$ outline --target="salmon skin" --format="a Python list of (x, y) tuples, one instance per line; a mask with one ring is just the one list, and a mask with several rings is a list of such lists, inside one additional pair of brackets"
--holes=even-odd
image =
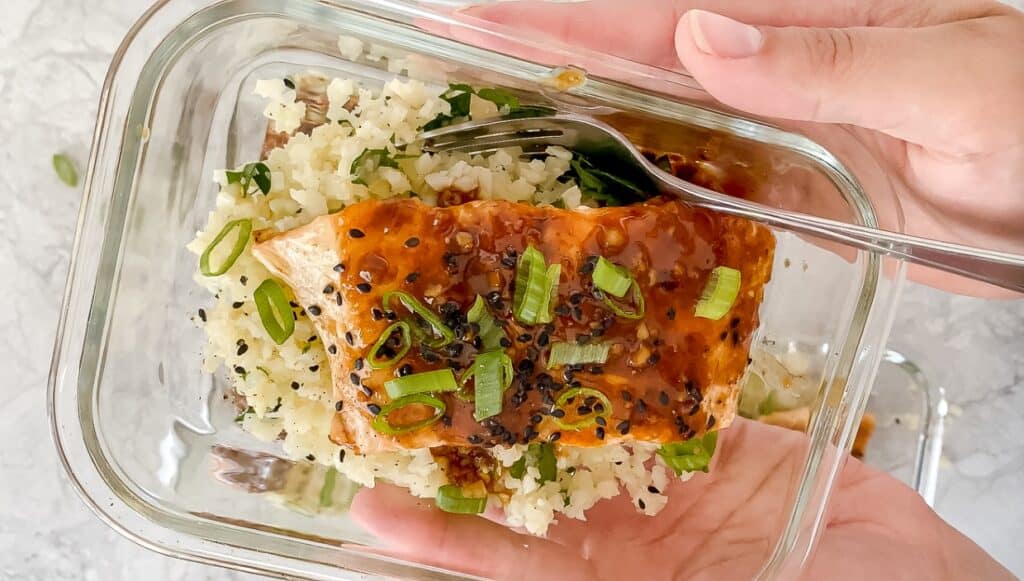
[[(599, 446), (625, 441), (668, 442), (688, 439), (728, 425), (733, 418), (765, 287), (770, 277), (775, 241), (771, 232), (760, 224), (659, 198), (634, 206), (568, 210), (498, 201), (476, 201), (444, 208), (431, 207), (414, 198), (364, 201), (254, 245), (255, 256), (289, 285), (328, 348), (337, 411), (331, 431), (331, 440), (364, 453), (400, 449), (505, 445), (552, 441), (575, 446)], [(404, 426), (439, 416), (421, 428), (396, 435), (374, 428), (374, 419), (392, 401), (383, 384), (399, 376), (448, 368), (459, 378), (472, 364), (482, 347), (465, 315), (479, 295), (505, 335), (503, 351), (510, 356), (515, 371), (498, 416), (476, 421), (470, 381), (468, 395), (449, 392), (432, 394), (444, 403), (444, 411), (414, 403), (391, 413), (387, 421)], [(431, 348), (415, 342), (401, 360), (389, 368), (373, 369), (366, 363), (372, 347), (397, 316), (382, 303), (385, 292), (408, 292), (454, 331), (456, 339), (445, 347)], [(513, 314), (516, 265), (530, 245), (542, 253), (548, 264), (561, 264), (561, 273), (553, 298), (553, 321), (539, 325), (522, 325)], [(646, 313), (638, 320), (616, 315), (595, 291), (592, 273), (597, 256), (628, 269), (644, 298)], [(719, 320), (696, 317), (695, 307), (714, 267), (727, 266), (741, 271), (740, 293), (728, 313)], [(547, 367), (551, 346), (557, 342), (607, 345), (610, 353), (605, 363)], [(559, 396), (579, 387), (599, 392), (586, 391), (556, 406)]]

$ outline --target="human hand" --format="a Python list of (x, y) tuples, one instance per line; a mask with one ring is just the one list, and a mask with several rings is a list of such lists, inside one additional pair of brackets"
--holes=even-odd
[[(574, 45), (601, 50), (640, 62), (671, 68), (682, 65), (720, 102), (756, 115), (802, 121), (844, 124), (890, 175), (903, 209), (908, 234), (1024, 254), (1024, 58), (1024, 14), (996, 2), (965, 0), (869, 0), (859, 3), (840, 0), (761, 2), (689, 0), (598, 0), (584, 3), (504, 2), (476, 7), (463, 13), (464, 17), (489, 20), (543, 32)], [(1007, 291), (911, 264), (910, 278), (954, 292), (1007, 297)]]
[[(709, 474), (696, 473), (689, 481), (674, 481), (666, 492), (669, 504), (654, 518), (639, 514), (625, 495), (601, 502), (587, 512), (587, 522), (563, 518), (550, 528), (546, 538), (531, 537), (480, 517), (444, 513), (434, 507), (432, 501), (413, 498), (404, 489), (383, 485), (361, 491), (353, 503), (350, 516), (388, 544), (393, 555), (491, 578), (540, 579), (745, 579), (754, 577), (773, 547), (788, 492), (800, 474), (805, 446), (804, 434), (741, 419), (720, 434), (716, 457)], [(917, 494), (894, 479), (851, 458), (832, 491), (832, 510), (822, 532), (815, 557), (805, 575), (811, 579), (998, 579), (1013, 577), (970, 541), (942, 522)]]

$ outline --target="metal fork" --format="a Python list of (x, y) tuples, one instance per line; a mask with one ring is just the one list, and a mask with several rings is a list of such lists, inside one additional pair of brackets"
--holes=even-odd
[(430, 152), (459, 151), (474, 154), (491, 152), (508, 147), (522, 147), (527, 154), (542, 153), (547, 146), (558, 145), (585, 155), (600, 155), (649, 178), (650, 184), (658, 193), (675, 195), (688, 204), (750, 219), (768, 225), (870, 251), (967, 277), (1019, 292), (1024, 292), (1024, 256), (896, 233), (772, 207), (719, 193), (686, 181), (664, 171), (649, 160), (619, 131), (593, 118), (571, 114), (555, 115), (514, 119), (494, 119), (469, 122), (426, 132), (422, 136), (424, 150)]

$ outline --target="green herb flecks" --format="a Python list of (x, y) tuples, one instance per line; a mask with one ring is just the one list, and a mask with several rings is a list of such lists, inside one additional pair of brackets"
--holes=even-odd
[(271, 187), (271, 173), (269, 167), (265, 164), (261, 162), (247, 163), (241, 170), (231, 171), (225, 171), (228, 184), (239, 183), (243, 196), (247, 196), (261, 191), (264, 195), (269, 194)]
[(646, 190), (632, 180), (612, 172), (599, 169), (591, 159), (575, 151), (567, 175), (575, 179), (585, 199), (590, 199), (607, 206), (618, 206), (645, 200), (651, 196)]
[(387, 149), (365, 149), (352, 163), (350, 169), (350, 173), (353, 177), (352, 183), (367, 185), (366, 177), (381, 167), (399, 168), (398, 163)]

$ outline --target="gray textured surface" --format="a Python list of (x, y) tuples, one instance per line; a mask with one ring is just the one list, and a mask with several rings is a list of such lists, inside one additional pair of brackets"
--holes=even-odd
[[(97, 99), (110, 56), (128, 27), (147, 5), (145, 0), (7, 0), (0, 26), (0, 176), (0, 265), (2, 294), (10, 304), (0, 311), (0, 356), (4, 377), (0, 384), (4, 418), (0, 427), (0, 565), (0, 579), (241, 579), (247, 576), (163, 557), (131, 544), (94, 518), (69, 488), (53, 452), (45, 411), (45, 383), (59, 303), (67, 268), (80, 191), (60, 184), (49, 165), (52, 152), (65, 151), (82, 167), (86, 161)], [(946, 389), (953, 405), (937, 496), (937, 511), (1016, 571), (1024, 575), (1024, 556), (1018, 549), (1024, 534), (1024, 302), (1007, 303), (952, 297), (933, 290), (909, 287), (893, 331), (892, 345), (914, 354)]]

